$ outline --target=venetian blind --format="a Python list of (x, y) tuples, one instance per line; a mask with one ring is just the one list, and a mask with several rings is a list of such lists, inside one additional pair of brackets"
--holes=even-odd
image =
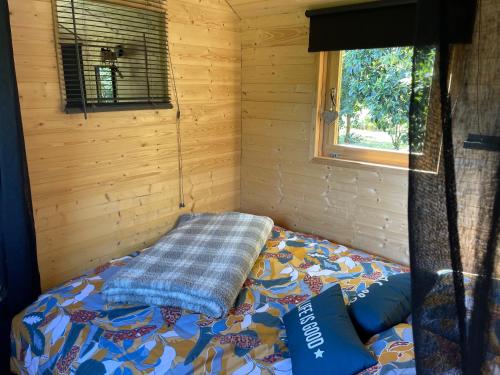
[(171, 108), (168, 86), (168, 65), (167, 16), (165, 8), (165, 0), (56, 0), (60, 78), (63, 83), (63, 97), (67, 112), (79, 112), (127, 109), (154, 108)]

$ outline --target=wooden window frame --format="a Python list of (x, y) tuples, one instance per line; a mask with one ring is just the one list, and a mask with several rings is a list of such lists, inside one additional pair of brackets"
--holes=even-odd
[[(342, 51), (338, 52), (319, 52), (317, 62), (318, 71), (315, 107), (314, 113), (311, 142), (311, 160), (317, 162), (325, 164), (352, 163), (359, 165), (380, 166), (391, 168), (404, 169), (409, 169), (410, 154), (406, 151), (389, 151), (336, 143), (339, 133), (338, 118), (333, 125), (325, 125), (322, 115), (329, 105), (329, 90), (334, 87), (337, 93), (336, 98), (336, 108), (340, 109), (340, 103), (342, 83)], [(441, 135), (438, 124), (428, 121), (423, 153), (410, 155), (415, 161), (414, 165), (420, 170), (427, 172), (436, 173), (438, 168), (441, 149)]]

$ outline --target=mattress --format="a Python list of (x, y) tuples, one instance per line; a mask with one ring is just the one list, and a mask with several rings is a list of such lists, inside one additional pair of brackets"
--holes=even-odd
[[(211, 319), (205, 316), (176, 308), (132, 305), (106, 305), (101, 293), (104, 282), (138, 253), (105, 264), (84, 275), (46, 293), (13, 320), (11, 340), (12, 349), (11, 369), (18, 374), (162, 374), (292, 374), (291, 361), (284, 340), (286, 333), (280, 318), (297, 304), (323, 291), (337, 282), (341, 285), (346, 303), (351, 302), (363, 295), (371, 284), (392, 274), (410, 271), (403, 266), (328, 241), (275, 227), (270, 238), (247, 279), (230, 314), (222, 319)], [(363, 374), (386, 374), (396, 370), (400, 373), (415, 373), (411, 324), (402, 323), (372, 338), (366, 345), (378, 360), (378, 364)]]

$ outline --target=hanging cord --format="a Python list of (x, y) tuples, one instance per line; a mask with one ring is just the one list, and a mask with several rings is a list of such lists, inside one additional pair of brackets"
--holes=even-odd
[(177, 109), (176, 118), (176, 125), (178, 157), (179, 188), (179, 208), (185, 208), (184, 193), (184, 181), (183, 166), (182, 151), (181, 124), (181, 113), (178, 96), (172, 62), (170, 51), (169, 49), (168, 57), (169, 61), (173, 87), (176, 104)]
[(225, 0), (225, 1), (228, 6), (240, 21), (242, 20), (241, 16), (236, 11), (234, 7), (232, 6), (228, 0)]

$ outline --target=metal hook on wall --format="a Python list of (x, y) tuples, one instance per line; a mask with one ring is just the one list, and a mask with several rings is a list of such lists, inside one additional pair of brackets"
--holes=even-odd
[(331, 101), (330, 108), (328, 111), (324, 111), (322, 114), (323, 122), (324, 120), (325, 125), (330, 125), (334, 124), (337, 119), (339, 115), (338, 111), (336, 109), (336, 100), (337, 90), (336, 88), (332, 88), (331, 90), (330, 88), (330, 97)]
[(332, 88), (330, 91), (330, 95), (331, 101), (330, 111), (332, 111), (333, 112), (336, 108), (336, 94), (337, 90), (336, 88)]

